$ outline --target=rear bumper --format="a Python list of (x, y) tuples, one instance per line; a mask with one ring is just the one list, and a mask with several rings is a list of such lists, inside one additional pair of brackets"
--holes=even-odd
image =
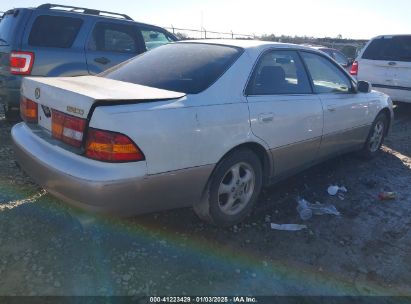
[(146, 162), (115, 164), (98, 162), (70, 152), (46, 142), (33, 133), (34, 132), (23, 123), (13, 126), (12, 135), (16, 159), (24, 170), (39, 184), (52, 194), (68, 203), (77, 207), (95, 212), (113, 214), (123, 216), (181, 207), (190, 206), (200, 198), (205, 185), (214, 166), (205, 166), (150, 176), (146, 175)]

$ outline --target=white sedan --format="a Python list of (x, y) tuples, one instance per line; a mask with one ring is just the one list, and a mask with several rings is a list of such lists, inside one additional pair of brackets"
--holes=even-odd
[(25, 122), (13, 126), (12, 133), (16, 157), (22, 168), (49, 192), (69, 203), (94, 211), (120, 215), (128, 215), (165, 209), (192, 206), (200, 218), (221, 226), (233, 225), (244, 219), (257, 201), (261, 188), (324, 160), (342, 153), (358, 150), (364, 156), (369, 158), (377, 154), (393, 120), (392, 102), (387, 95), (372, 90), (368, 82), (357, 82), (337, 63), (321, 52), (303, 46), (256, 41), (212, 40), (174, 43), (160, 47), (132, 59), (96, 76), (57, 78), (25, 78), (22, 85), (21, 114)]

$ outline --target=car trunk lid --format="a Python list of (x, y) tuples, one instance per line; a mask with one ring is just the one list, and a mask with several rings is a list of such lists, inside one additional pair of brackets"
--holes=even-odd
[(78, 77), (61, 77), (57, 78), (33, 77), (24, 77), (21, 89), (22, 93), (22, 100), (31, 104), (34, 102), (37, 104), (37, 121), (33, 127), (37, 128), (39, 126), (48, 131), (49, 135), (56, 139), (64, 139), (67, 134), (66, 143), (70, 143), (70, 138), (74, 138), (80, 142), (88, 122), (87, 121), (92, 113), (92, 109), (97, 105), (103, 105), (108, 104), (112, 105), (129, 103), (152, 102), (156, 101), (178, 99), (186, 95), (178, 92), (165, 90), (94, 76), (82, 76)]
[(129, 102), (149, 102), (163, 100), (177, 99), (185, 96), (185, 93), (170, 91), (105, 78), (93, 76), (81, 76), (77, 77), (55, 77), (51, 78), (41, 77), (27, 77), (23, 80), (22, 87), (22, 94), (26, 97), (34, 101), (43, 106), (81, 118), (87, 118), (88, 114), (95, 103), (104, 104), (104, 103), (117, 104), (123, 104)]

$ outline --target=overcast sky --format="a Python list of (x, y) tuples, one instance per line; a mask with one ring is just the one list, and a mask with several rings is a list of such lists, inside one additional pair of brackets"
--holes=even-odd
[[(129, 14), (134, 20), (164, 26), (170, 26), (186, 28), (200, 29), (202, 24), (207, 30), (216, 31), (233, 31), (237, 33), (262, 35), (263, 34), (311, 36), (318, 37), (334, 37), (341, 35), (346, 38), (359, 38), (368, 39), (376, 35), (389, 34), (411, 33), (411, 0), (339, 0), (285, 0), (281, 1), (271, 0), (198, 0), (139, 0), (135, 1), (129, 0), (53, 0), (52, 2)], [(35, 0), (0, 0), (0, 12), (15, 7), (32, 7), (47, 2)]]

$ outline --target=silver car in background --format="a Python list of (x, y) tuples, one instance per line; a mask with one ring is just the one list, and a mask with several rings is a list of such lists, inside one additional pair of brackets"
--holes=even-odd
[(174, 43), (157, 48), (117, 66), (98, 76), (86, 76), (70, 78), (25, 78), (22, 87), (21, 113), (25, 121), (13, 127), (12, 134), (17, 159), (23, 169), (51, 193), (69, 203), (92, 211), (128, 215), (165, 209), (192, 206), (200, 218), (217, 225), (226, 226), (236, 224), (247, 216), (256, 202), (261, 188), (336, 155), (357, 150), (367, 158), (376, 156), (393, 120), (392, 102), (387, 95), (372, 90), (368, 82), (356, 82), (340, 65), (323, 53), (303, 46), (255, 41), (225, 40), (206, 40)]

